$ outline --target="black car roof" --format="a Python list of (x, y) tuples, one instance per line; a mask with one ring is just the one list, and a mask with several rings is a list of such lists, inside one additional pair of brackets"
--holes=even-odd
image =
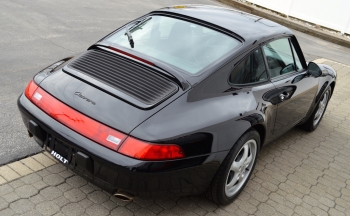
[(292, 34), (292, 32), (287, 28), (279, 24), (269, 20), (247, 13), (237, 10), (226, 8), (214, 6), (204, 5), (182, 5), (180, 6), (167, 7), (157, 10), (158, 11), (169, 12), (191, 17), (205, 21), (224, 28), (240, 36), (247, 42), (259, 40), (266, 37), (270, 37), (274, 35), (287, 34)]

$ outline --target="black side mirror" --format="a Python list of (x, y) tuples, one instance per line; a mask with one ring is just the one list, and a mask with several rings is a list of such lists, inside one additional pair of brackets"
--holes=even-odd
[(308, 75), (315, 77), (320, 77), (322, 74), (322, 72), (320, 68), (317, 64), (313, 62), (309, 62), (309, 63), (307, 68), (308, 72), (307, 71)]
[(285, 67), (281, 69), (280, 74), (280, 75), (284, 75), (283, 74), (291, 72), (295, 70), (294, 63), (292, 63), (285, 66)]

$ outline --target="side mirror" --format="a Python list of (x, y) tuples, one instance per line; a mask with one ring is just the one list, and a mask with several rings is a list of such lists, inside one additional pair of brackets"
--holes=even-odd
[(309, 73), (307, 74), (317, 78), (318, 76), (319, 78), (322, 74), (322, 72), (320, 68), (317, 64), (313, 62), (309, 62), (307, 69), (309, 71), (306, 73)]
[(295, 70), (294, 63), (292, 63), (285, 66), (285, 67), (281, 69), (280, 74), (280, 75), (284, 75), (283, 74), (291, 72)]

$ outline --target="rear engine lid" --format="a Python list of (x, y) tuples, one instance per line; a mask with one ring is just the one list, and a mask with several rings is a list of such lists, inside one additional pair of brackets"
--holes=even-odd
[[(52, 73), (40, 83), (40, 87), (60, 101), (81, 113), (123, 133), (128, 134), (137, 126), (163, 108), (185, 92), (171, 81), (160, 75), (154, 73), (149, 69), (136, 65), (136, 66), (129, 62), (125, 62), (117, 57), (114, 62), (113, 57), (107, 56), (96, 51), (88, 51), (67, 66)], [(134, 79), (135, 74), (139, 75), (139, 79)], [(109, 61), (103, 60), (99, 60), (102, 58), (109, 59)], [(92, 55), (98, 56), (92, 59)], [(71, 68), (79, 68), (77, 70)], [(108, 67), (103, 65), (109, 65)], [(89, 62), (86, 64), (82, 63)]]
[[(80, 56), (65, 67), (64, 70), (74, 76), (78, 76), (88, 82), (99, 87), (117, 96), (126, 101), (144, 109), (150, 108), (155, 106), (173, 94), (178, 90), (178, 86), (174, 83), (152, 69), (110, 52), (102, 50), (89, 50)], [(105, 85), (100, 85), (101, 83)]]

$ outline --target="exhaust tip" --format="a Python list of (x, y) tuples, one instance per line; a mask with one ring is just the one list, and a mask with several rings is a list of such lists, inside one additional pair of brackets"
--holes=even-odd
[(114, 198), (115, 197), (123, 201), (128, 202), (132, 201), (134, 197), (135, 196), (127, 192), (123, 191), (118, 191), (114, 194)]

